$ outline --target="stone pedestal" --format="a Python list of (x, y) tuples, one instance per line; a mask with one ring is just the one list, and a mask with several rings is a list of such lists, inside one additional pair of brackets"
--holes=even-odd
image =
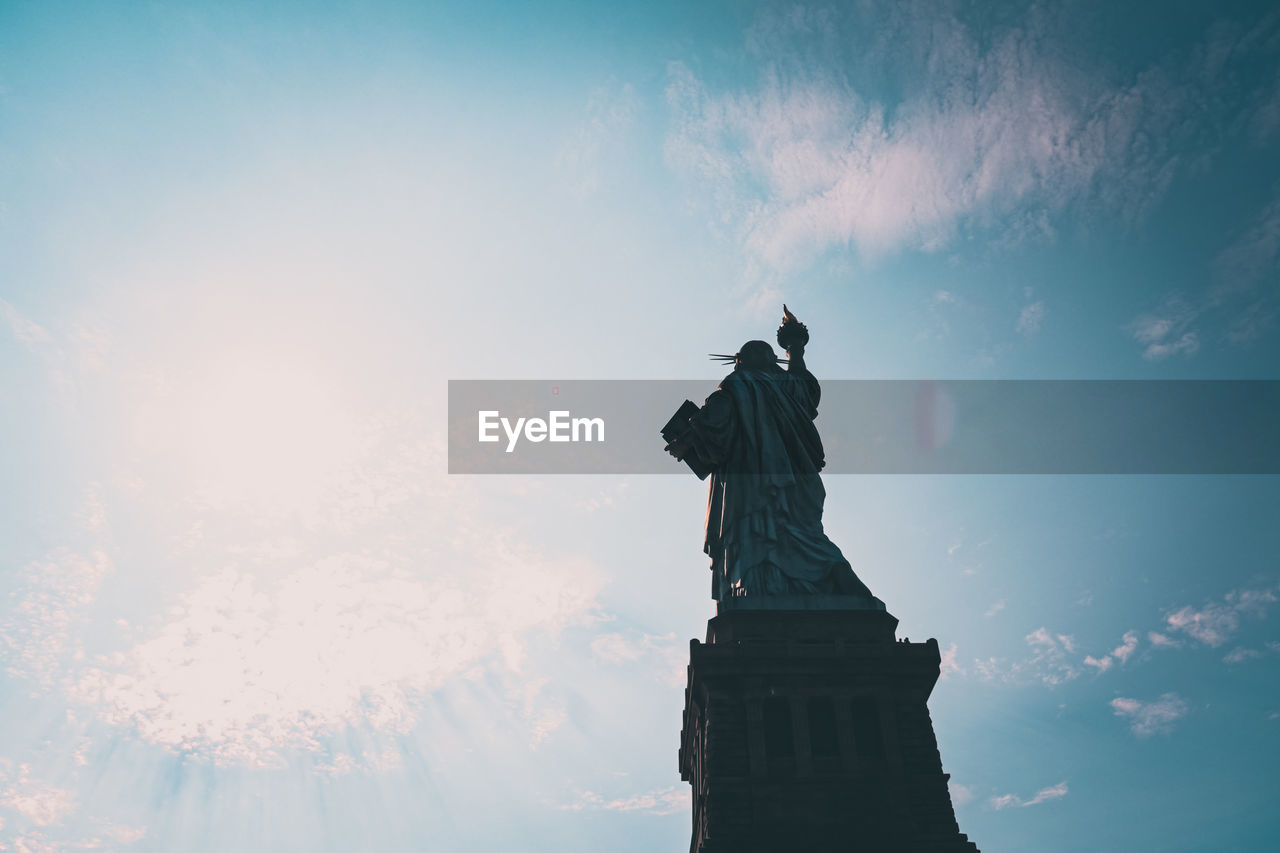
[(787, 604), (790, 609), (763, 609), (746, 599), (721, 603), (718, 615), (709, 621), (706, 642), (692, 641), (679, 760), (681, 776), (693, 786), (692, 853), (752, 853), (756, 851), (977, 852), (977, 847), (958, 830), (926, 702), (941, 670), (937, 640), (915, 643), (895, 640), (897, 620), (875, 603), (812, 598)]

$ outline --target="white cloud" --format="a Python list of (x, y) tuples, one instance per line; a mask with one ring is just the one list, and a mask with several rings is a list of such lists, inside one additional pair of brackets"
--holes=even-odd
[(7, 671), (12, 675), (29, 678), (46, 687), (53, 685), (64, 673), (70, 661), (82, 652), (79, 629), (103, 579), (114, 568), (111, 559), (104, 551), (94, 550), (87, 554), (81, 554), (66, 548), (60, 548), (23, 568), (21, 586), (12, 594), (15, 604), (0, 623), (0, 654), (7, 662)]
[(954, 807), (960, 808), (973, 801), (975, 797), (975, 793), (971, 787), (954, 783), (949, 783), (949, 788), (952, 802)]
[(1167, 316), (1150, 314), (1141, 316), (1134, 321), (1132, 330), (1134, 338), (1140, 343), (1147, 344), (1154, 344), (1168, 337), (1174, 329), (1176, 324), (1175, 320)]
[(403, 754), (395, 749), (365, 749), (358, 753), (342, 751), (336, 752), (326, 761), (316, 764), (314, 768), (316, 773), (331, 777), (338, 777), (358, 773), (376, 774), (403, 767)]
[(1013, 794), (1006, 794), (990, 798), (989, 803), (994, 809), (999, 810), (1011, 807), (1028, 807), (1033, 806), (1064, 797), (1068, 794), (1068, 783), (1064, 781), (1054, 785), (1041, 789), (1030, 799), (1024, 801), (1020, 796)]
[(17, 812), (36, 826), (45, 827), (61, 822), (75, 808), (75, 801), (70, 791), (30, 779), (30, 766), (25, 764), (19, 766), (15, 775), (6, 763), (0, 764), (0, 806)]
[[(681, 62), (669, 66), (667, 93), (673, 128), (665, 145), (669, 163), (711, 186), (711, 202), (727, 224), (736, 226), (752, 258), (775, 270), (791, 267), (828, 248), (852, 245), (870, 255), (907, 247), (933, 252), (951, 243), (964, 228), (996, 226), (1021, 235), (1054, 233), (1048, 218), (1075, 201), (1088, 199), (1128, 220), (1138, 219), (1165, 191), (1179, 163), (1167, 146), (1185, 118), (1179, 111), (1189, 95), (1162, 70), (1153, 68), (1126, 82), (1104, 80), (1053, 50), (1043, 15), (982, 37), (959, 20), (935, 12), (927, 16), (889, 13), (891, 20), (857, 25), (893, 41), (876, 49), (910, 57), (921, 78), (901, 81), (902, 101), (888, 104), (871, 99), (831, 55), (806, 56), (775, 31), (755, 89), (716, 91)], [(1018, 331), (1031, 335), (1044, 317), (1043, 306), (1030, 308)], [(836, 52), (858, 51), (849, 38), (826, 42)], [(1026, 207), (1042, 212), (1029, 222)]]
[(665, 635), (639, 634), (626, 635), (616, 632), (597, 635), (591, 642), (592, 653), (599, 660), (615, 665), (639, 662), (643, 661), (654, 669), (659, 680), (671, 686), (682, 686), (686, 683), (687, 667), (687, 645), (677, 639), (673, 632)]
[(983, 615), (987, 618), (990, 618), (996, 615), (1006, 607), (1006, 599), (1000, 599), (989, 606)]
[(1055, 641), (1048, 630), (1042, 626), (1026, 636), (1025, 640), (1029, 645), (1047, 648), (1051, 648), (1055, 646)]
[(591, 641), (591, 648), (594, 655), (601, 660), (614, 664), (618, 664), (636, 661), (644, 654), (645, 650), (641, 645), (626, 640), (621, 633), (612, 632), (598, 635)]
[[(1210, 603), (1201, 608), (1186, 606), (1165, 615), (1166, 632), (1148, 631), (1147, 636), (1152, 648), (1177, 648), (1183, 645), (1174, 635), (1181, 633), (1212, 647), (1221, 646), (1238, 630), (1243, 616), (1265, 617), (1269, 607), (1280, 598), (1275, 587), (1232, 590), (1219, 601)], [(1075, 639), (1072, 635), (1052, 632), (1043, 626), (1025, 636), (1032, 656), (1019, 660), (992, 657), (974, 660), (974, 670), (980, 679), (1015, 684), (1039, 683), (1052, 687), (1078, 677), (1084, 671), (1067, 656), (1075, 652)], [(1120, 643), (1109, 652), (1101, 656), (1085, 655), (1080, 665), (1103, 673), (1125, 664), (1135, 655), (1141, 643), (1139, 630), (1128, 630), (1122, 635)], [(1228, 663), (1238, 663), (1255, 656), (1251, 650), (1235, 650), (1223, 659)]]
[(1236, 590), (1228, 593), (1224, 600), (1240, 612), (1255, 616), (1265, 616), (1268, 606), (1278, 601), (1276, 588), (1265, 588), (1261, 589), (1254, 589)]
[(992, 807), (998, 810), (1013, 806), (1017, 806), (1021, 804), (1021, 799), (1015, 795), (1011, 794), (1007, 794), (992, 797), (989, 801)]
[(106, 830), (106, 834), (110, 836), (117, 844), (126, 845), (134, 843), (140, 840), (146, 836), (146, 827), (133, 827), (121, 825), (112, 825)]
[(1034, 806), (1052, 800), (1061, 798), (1066, 796), (1068, 792), (1068, 788), (1066, 780), (1055, 785), (1042, 789), (1036, 793), (1034, 797), (1023, 804), (1025, 806)]
[[(150, 601), (167, 609), (121, 615), (118, 596), (96, 601), (103, 578), (114, 570), (121, 583), (154, 583), (144, 572), (124, 577), (104, 549), (58, 550), (27, 567), (0, 624), (0, 652), (11, 674), (30, 679), (43, 689), (60, 689), (104, 722), (133, 729), (148, 742), (224, 762), (266, 767), (281, 764), (288, 749), (333, 754), (332, 771), (341, 771), (344, 760), (329, 741), (356, 734), (403, 732), (417, 721), (425, 694), (455, 677), (496, 669), (512, 682), (535, 681), (538, 674), (522, 675), (528, 641), (599, 621), (600, 572), (580, 560), (544, 554), (522, 546), (503, 530), (479, 524), (474, 492), (441, 476), (440, 448), (414, 416), (379, 415), (349, 468), (324, 483), (292, 516), (243, 514), (239, 502), (185, 502), (183, 486), (149, 478), (145, 489), (123, 493), (90, 488), (80, 525), (98, 540), (108, 531), (110, 500), (163, 502), (156, 527), (200, 531), (197, 540), (160, 547), (165, 590)], [(552, 733), (566, 715), (546, 691), (524, 713), (535, 741)], [(93, 647), (86, 648), (87, 627), (95, 626)], [(378, 753), (355, 756), (368, 765)]]
[(69, 330), (56, 334), (28, 317), (4, 299), (0, 299), (0, 317), (6, 322), (13, 337), (22, 347), (42, 362), (53, 385), (64, 393), (73, 391), (76, 387), (76, 380), (86, 374), (100, 371), (104, 366), (112, 343), (104, 333), (81, 324), (72, 324)]
[(1259, 212), (1251, 226), (1217, 256), (1215, 262), (1218, 280), (1210, 295), (1212, 300), (1220, 300), (1233, 293), (1252, 290), (1260, 280), (1273, 271), (1280, 260), (1280, 197), (1273, 200)]
[(1134, 340), (1144, 348), (1143, 357), (1148, 360), (1158, 361), (1180, 353), (1190, 356), (1200, 349), (1199, 333), (1191, 327), (1200, 313), (1179, 295), (1172, 295), (1165, 298), (1160, 307), (1153, 311), (1141, 314), (1130, 323), (1129, 330)]
[(1114, 649), (1108, 654), (1099, 659), (1089, 655), (1084, 660), (1084, 664), (1096, 668), (1100, 673), (1109, 670), (1114, 663), (1124, 664), (1133, 654), (1140, 642), (1137, 631), (1130, 630), (1123, 634), (1121, 644)]
[(1110, 654), (1122, 664), (1126, 662), (1136, 649), (1139, 641), (1137, 632), (1132, 630), (1127, 632), (1123, 635), (1121, 645), (1115, 648)]
[(952, 675), (957, 675), (964, 676), (965, 670), (957, 663), (957, 645), (953, 642), (949, 647), (941, 652), (940, 675), (941, 679), (946, 679)]
[(530, 747), (536, 747), (545, 740), (567, 720), (567, 711), (563, 703), (543, 695), (543, 688), (550, 682), (546, 677), (527, 682), (523, 688), (523, 716), (530, 727)]
[(1128, 718), (1132, 732), (1140, 737), (1147, 737), (1159, 733), (1167, 733), (1171, 731), (1174, 723), (1188, 713), (1188, 707), (1185, 701), (1175, 693), (1165, 693), (1157, 700), (1150, 702), (1143, 702), (1137, 699), (1121, 697), (1112, 700), (1110, 704), (1116, 716)]
[(974, 659), (974, 668), (979, 678), (984, 681), (996, 681), (1009, 680), (1010, 671), (1009, 666), (1004, 659), (993, 656), (985, 659)]
[(1043, 300), (1026, 305), (1021, 311), (1016, 326), (1016, 331), (1025, 336), (1030, 337), (1038, 333), (1047, 313)]
[(1110, 656), (1105, 656), (1100, 659), (1087, 655), (1083, 662), (1086, 665), (1096, 668), (1100, 672), (1105, 672), (1111, 668), (1113, 661)]
[(1149, 360), (1160, 360), (1181, 353), (1187, 355), (1192, 355), (1197, 352), (1200, 346), (1199, 336), (1194, 330), (1183, 334), (1175, 339), (1161, 340), (1148, 344), (1142, 356)]
[(612, 798), (608, 798), (591, 791), (586, 791), (574, 802), (560, 807), (570, 811), (593, 810), (631, 812), (642, 812), (657, 815), (669, 815), (687, 811), (691, 804), (691, 792), (688, 786), (681, 785), (663, 788), (639, 794)]
[(1177, 354), (1192, 355), (1200, 348), (1201, 334), (1192, 324), (1207, 324), (1210, 319), (1224, 329), (1227, 342), (1241, 346), (1252, 344), (1273, 327), (1280, 308), (1273, 289), (1265, 286), (1280, 270), (1280, 196), (1261, 210), (1250, 227), (1218, 254), (1214, 262), (1214, 283), (1198, 297), (1194, 306), (1179, 295), (1168, 296), (1157, 310), (1138, 316), (1130, 326), (1134, 339), (1144, 347), (1143, 356), (1149, 360), (1161, 360)]
[(145, 837), (145, 827), (134, 827), (83, 814), (76, 796), (72, 790), (37, 779), (30, 764), (24, 763), (16, 766), (8, 759), (0, 759), (0, 814), (0, 850), (59, 853), (67, 850), (90, 849), (120, 849)]
[(1234, 664), (1241, 663), (1247, 660), (1254, 659), (1261, 657), (1261, 653), (1257, 650), (1243, 647), (1238, 647), (1224, 656), (1223, 661), (1229, 664)]
[[(334, 556), (289, 573), (272, 585), (232, 568), (206, 578), (174, 607), (160, 629), (124, 653), (98, 659), (80, 673), (73, 693), (111, 724), (135, 726), (145, 739), (171, 749), (198, 752), (221, 762), (272, 765), (288, 747), (316, 749), (322, 739), (349, 727), (403, 732), (414, 723), (421, 694), (495, 655), (516, 670), (523, 659), (523, 635), (536, 630), (554, 634), (567, 626), (592, 622), (599, 582), (590, 569), (568, 562), (512, 554), (513, 559), (473, 566), (475, 584), (466, 588), (359, 555)], [(547, 716), (537, 724), (549, 732), (553, 721)]]
[(0, 298), (0, 313), (9, 325), (11, 333), (18, 342), (33, 352), (37, 352), (39, 347), (53, 344), (53, 336), (43, 327), (21, 313), (10, 303)]
[[(1167, 614), (1165, 620), (1167, 632), (1147, 631), (1147, 638), (1152, 648), (1180, 648), (1183, 644), (1171, 634), (1183, 633), (1200, 642), (1215, 648), (1225, 644), (1240, 627), (1242, 615), (1265, 616), (1269, 606), (1278, 599), (1274, 588), (1232, 590), (1219, 602), (1211, 602), (1201, 608), (1186, 606)], [(1140, 643), (1139, 632), (1131, 629), (1123, 635), (1120, 645), (1102, 657), (1086, 656), (1083, 663), (1101, 673), (1109, 670), (1116, 664), (1125, 664), (1135, 653)], [(1245, 648), (1237, 648), (1222, 658), (1226, 663), (1234, 664), (1259, 656), (1261, 652)]]
[[(61, 547), (26, 565), (18, 575), (18, 582), (8, 595), (13, 604), (0, 611), (0, 658), (9, 674), (34, 680), (47, 688), (63, 675), (70, 662), (83, 654), (81, 632), (102, 581), (115, 569), (110, 557), (103, 549), (86, 542), (88, 547), (77, 549)], [(96, 544), (108, 530), (105, 507), (100, 495), (100, 484), (92, 483), (82, 492), (82, 504), (76, 509), (77, 534), (86, 534)]]
[(1051, 688), (1079, 677), (1082, 670), (1067, 657), (1075, 648), (1074, 636), (1063, 634), (1054, 634), (1043, 626), (1025, 636), (1025, 640), (1031, 650), (1031, 656), (1027, 659), (1011, 661), (993, 657), (983, 660), (975, 660), (974, 667), (980, 679), (988, 681), (1001, 681), (1012, 684), (1040, 683)]
[(1273, 289), (1265, 286), (1266, 282), (1273, 280), (1280, 266), (1280, 196), (1261, 210), (1252, 225), (1216, 258), (1216, 282), (1206, 295), (1207, 303), (1228, 313), (1227, 339), (1234, 344), (1247, 346), (1273, 327), (1279, 308)]
[(1170, 633), (1180, 632), (1212, 647), (1221, 646), (1239, 629), (1241, 615), (1264, 616), (1269, 605), (1278, 600), (1273, 588), (1236, 590), (1227, 594), (1221, 602), (1212, 602), (1198, 609), (1188, 605), (1166, 615), (1166, 625)]

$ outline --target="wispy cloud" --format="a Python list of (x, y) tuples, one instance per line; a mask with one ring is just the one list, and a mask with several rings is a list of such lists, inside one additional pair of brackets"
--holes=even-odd
[(1025, 806), (1030, 806), (1037, 805), (1052, 800), (1061, 798), (1067, 795), (1068, 791), (1066, 780), (1055, 785), (1039, 790), (1032, 799), (1023, 804)]
[(68, 850), (100, 849), (117, 850), (141, 840), (146, 836), (146, 827), (132, 826), (83, 814), (77, 798), (72, 790), (37, 778), (30, 764), (15, 765), (7, 759), (0, 759), (0, 850), (12, 850), (21, 853), (57, 853)]
[(1174, 723), (1189, 713), (1187, 703), (1175, 693), (1165, 693), (1159, 699), (1149, 702), (1144, 702), (1137, 699), (1121, 697), (1112, 700), (1110, 704), (1116, 716), (1128, 719), (1133, 733), (1140, 737), (1148, 737), (1155, 734), (1165, 734), (1172, 731)]
[(1132, 630), (1126, 632), (1122, 638), (1121, 644), (1112, 651), (1111, 655), (1122, 664), (1125, 663), (1134, 652), (1138, 646), (1139, 640), (1137, 632)]
[(335, 753), (327, 760), (315, 765), (314, 769), (317, 774), (332, 777), (339, 777), (361, 772), (375, 774), (398, 768), (403, 765), (403, 754), (393, 749), (376, 750), (372, 748), (357, 752), (341, 751)]
[(1108, 671), (1114, 663), (1125, 664), (1137, 648), (1139, 643), (1139, 637), (1136, 631), (1131, 630), (1124, 634), (1120, 645), (1101, 658), (1096, 658), (1090, 655), (1083, 660), (1084, 664), (1095, 668), (1100, 672)]
[(1015, 330), (1026, 337), (1032, 337), (1038, 333), (1047, 314), (1047, 310), (1042, 299), (1022, 307)]
[(52, 331), (29, 317), (8, 301), (0, 298), (0, 316), (16, 341), (43, 364), (49, 379), (62, 392), (71, 392), (76, 386), (78, 376), (99, 371), (103, 368), (111, 346), (110, 338), (101, 330), (76, 322), (64, 328)]
[(1224, 662), (1230, 664), (1237, 664), (1249, 660), (1258, 658), (1262, 656), (1261, 652), (1255, 649), (1244, 647), (1237, 647), (1222, 658)]
[(32, 352), (38, 352), (41, 347), (53, 345), (53, 336), (42, 326), (26, 316), (10, 303), (0, 298), (0, 316), (4, 317), (15, 340)]
[[(1108, 79), (1053, 49), (1056, 21), (1042, 10), (986, 37), (958, 18), (937, 12), (919, 16), (904, 8), (866, 6), (844, 15), (775, 16), (752, 30), (752, 44), (762, 63), (756, 87), (722, 92), (679, 61), (669, 66), (667, 94), (673, 129), (665, 145), (669, 163), (711, 187), (714, 204), (756, 261), (773, 270), (796, 266), (828, 248), (852, 245), (869, 256), (908, 247), (932, 252), (950, 244), (965, 228), (993, 228), (1009, 234), (1052, 236), (1050, 218), (1080, 200), (1127, 220), (1140, 219), (1163, 195), (1181, 165), (1175, 145), (1200, 120), (1193, 106), (1222, 70), (1202, 63), (1152, 67), (1128, 79)], [(891, 103), (849, 82), (871, 75), (850, 75), (848, 64), (871, 63), (890, 54), (909, 57), (919, 76), (894, 81), (902, 99)], [(1043, 305), (1027, 307), (1020, 331), (1031, 334), (1045, 316)], [(857, 42), (863, 32), (877, 33), (875, 45)]]
[(1069, 657), (1075, 650), (1075, 641), (1072, 635), (1051, 632), (1043, 626), (1025, 636), (1025, 641), (1032, 652), (1029, 658), (1011, 661), (995, 657), (973, 662), (980, 679), (1015, 684), (1039, 683), (1050, 687), (1054, 687), (1079, 677), (1082, 671)]
[(945, 679), (953, 675), (963, 676), (966, 670), (958, 663), (957, 656), (957, 644), (951, 643), (947, 649), (941, 651), (940, 672), (940, 678)]
[(686, 678), (686, 661), (687, 645), (672, 634), (660, 635), (610, 632), (597, 635), (591, 642), (592, 653), (598, 660), (615, 665), (644, 662), (655, 670), (660, 681), (672, 686), (684, 686)]
[[(421, 695), (492, 656), (517, 669), (523, 657), (523, 635), (534, 630), (554, 633), (570, 625), (590, 623), (598, 585), (581, 566), (531, 558), (505, 563), (487, 584), (469, 588), (419, 575), (366, 556), (346, 555), (326, 558), (268, 585), (231, 568), (205, 579), (176, 606), (160, 630), (119, 656), (99, 659), (80, 673), (73, 694), (111, 724), (135, 726), (143, 738), (174, 750), (194, 751), (220, 761), (272, 766), (287, 748), (315, 748), (324, 739), (349, 727), (405, 732), (414, 722)], [(537, 723), (548, 733), (549, 719)]]
[(1017, 795), (1013, 794), (998, 795), (990, 798), (989, 803), (994, 809), (999, 810), (1011, 807), (1028, 807), (1042, 804), (1049, 801), (1065, 797), (1069, 793), (1067, 782), (1063, 782), (1041, 789), (1031, 798), (1025, 801)]
[(544, 689), (551, 679), (545, 677), (526, 682), (522, 688), (523, 697), (522, 714), (529, 728), (530, 734), (530, 747), (536, 747), (564, 724), (569, 716), (564, 703), (556, 698), (548, 697)]
[(1230, 343), (1244, 346), (1253, 342), (1273, 327), (1279, 307), (1274, 287), (1265, 286), (1280, 273), (1280, 195), (1259, 212), (1250, 226), (1218, 255), (1215, 264), (1215, 283), (1208, 291), (1206, 300), (1209, 305), (1227, 314), (1227, 338)]
[(1135, 341), (1144, 347), (1143, 358), (1152, 361), (1158, 361), (1177, 354), (1194, 355), (1200, 347), (1199, 333), (1191, 327), (1199, 312), (1191, 307), (1182, 297), (1174, 295), (1166, 298), (1158, 309), (1138, 316), (1130, 325), (1130, 331)]
[(1131, 322), (1130, 330), (1135, 341), (1143, 347), (1143, 357), (1156, 362), (1180, 354), (1191, 356), (1200, 349), (1204, 326), (1217, 338), (1238, 346), (1246, 346), (1258, 340), (1273, 327), (1280, 308), (1274, 288), (1266, 286), (1280, 273), (1280, 196), (1260, 210), (1249, 226), (1217, 255), (1210, 271), (1213, 283), (1191, 300), (1179, 294), (1171, 294), (1154, 310), (1142, 313)]
[(13, 604), (0, 621), (0, 659), (4, 659), (8, 674), (32, 679), (46, 688), (52, 686), (64, 676), (71, 661), (82, 655), (81, 628), (104, 577), (113, 570), (112, 560), (105, 551), (95, 548), (84, 554), (63, 546), (24, 567), (20, 586), (12, 593)]
[(1109, 656), (1104, 656), (1101, 658), (1096, 658), (1090, 655), (1085, 657), (1083, 663), (1088, 666), (1096, 668), (1100, 672), (1105, 672), (1109, 670), (1113, 663), (1113, 659)]
[[(1074, 635), (1053, 632), (1042, 626), (1024, 637), (1031, 652), (1029, 657), (1018, 659), (995, 657), (974, 660), (973, 668), (980, 679), (1011, 684), (1041, 684), (1052, 687), (1074, 679), (1089, 668), (1101, 674), (1125, 665), (1137, 654), (1141, 645), (1141, 631), (1134, 629), (1124, 632), (1118, 645), (1103, 655), (1085, 654), (1078, 667), (1071, 656), (1077, 651)], [(1186, 646), (1187, 642), (1178, 638), (1179, 634), (1214, 648), (1222, 646), (1238, 631), (1244, 616), (1264, 617), (1270, 606), (1280, 599), (1280, 589), (1271, 587), (1233, 589), (1220, 600), (1197, 608), (1189, 605), (1165, 614), (1164, 631), (1147, 631), (1146, 636), (1151, 649), (1176, 649)], [(1241, 647), (1230, 652), (1222, 659), (1229, 664), (1237, 664), (1261, 655), (1257, 650)], [(994, 615), (1002, 601), (989, 608), (985, 615)]]
[(32, 780), (29, 765), (24, 764), (16, 768), (16, 773), (0, 764), (0, 806), (17, 812), (37, 827), (46, 827), (59, 822), (74, 809), (75, 803), (72, 793), (68, 790)]
[[(1213, 601), (1201, 607), (1187, 605), (1165, 615), (1164, 631), (1147, 631), (1146, 636), (1152, 649), (1171, 649), (1184, 647), (1184, 642), (1176, 638), (1179, 633), (1214, 649), (1223, 645), (1239, 630), (1243, 616), (1264, 617), (1270, 605), (1280, 599), (1274, 586), (1233, 590), (1225, 595), (1221, 601)], [(1137, 651), (1141, 641), (1139, 630), (1129, 630), (1124, 633), (1120, 644), (1103, 656), (1087, 655), (1082, 662), (1101, 673), (1126, 663)], [(1236, 664), (1260, 655), (1256, 650), (1238, 647), (1223, 657), (1225, 663)]]
[(560, 807), (564, 809), (574, 811), (590, 810), (649, 813), (655, 815), (669, 815), (687, 811), (691, 804), (691, 793), (689, 787), (681, 785), (663, 788), (643, 793), (610, 798), (591, 791), (584, 792), (573, 802)]
[(1235, 590), (1227, 594), (1222, 601), (1210, 603), (1200, 608), (1188, 605), (1168, 614), (1166, 618), (1166, 626), (1169, 633), (1183, 633), (1211, 647), (1221, 646), (1239, 629), (1242, 615), (1263, 616), (1270, 605), (1277, 601), (1276, 589), (1264, 588)]
[[(595, 567), (576, 558), (545, 555), (497, 529), (474, 527), (475, 511), (463, 490), (433, 481), (434, 459), (422, 453), (421, 425), (408, 421), (371, 446), (380, 452), (359, 459), (351, 480), (338, 480), (308, 501), (308, 512), (327, 523), (294, 527), (258, 517), (248, 526), (238, 522), (239, 505), (182, 504), (171, 509), (180, 528), (203, 530), (196, 550), (180, 548), (166, 557), (175, 590), (159, 612), (123, 619), (97, 600), (105, 576), (120, 577), (106, 548), (59, 549), (27, 566), (0, 623), (0, 652), (10, 672), (48, 690), (64, 691), (94, 716), (172, 751), (187, 752), (219, 762), (276, 767), (291, 749), (331, 756), (329, 771), (349, 769), (329, 742), (353, 731), (365, 734), (404, 732), (416, 723), (427, 693), (478, 669), (499, 673), (522, 698), (514, 712), (529, 725), (534, 741), (548, 737), (566, 716), (553, 691), (527, 693), (539, 674), (522, 674), (529, 641), (598, 622), (602, 577)], [(88, 538), (101, 540), (110, 529), (108, 499), (94, 487), (79, 518)], [(422, 520), (387, 549), (352, 548), (353, 533), (379, 541), (387, 523), (404, 511)], [(92, 620), (115, 630), (86, 646), (86, 626)], [(278, 535), (302, 529), (304, 539)]]

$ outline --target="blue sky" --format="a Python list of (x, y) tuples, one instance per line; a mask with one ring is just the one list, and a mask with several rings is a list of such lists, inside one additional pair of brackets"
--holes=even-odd
[[(680, 849), (689, 836), (688, 794), (675, 769), (684, 661), (712, 609), (700, 546), (704, 485), (689, 477), (449, 477), (444, 470), (447, 378), (706, 378), (719, 378), (706, 356), (770, 334), (784, 298), (814, 333), (808, 360), (819, 378), (1276, 378), (1280, 210), (1280, 17), (1265, 4), (452, 4), (3, 4), (0, 18), (0, 850)], [(912, 639), (938, 637), (946, 663), (931, 706), (962, 829), (987, 852), (1269, 850), (1279, 789), (1266, 759), (1280, 748), (1279, 484), (1265, 477), (884, 477), (828, 476), (827, 530)]]

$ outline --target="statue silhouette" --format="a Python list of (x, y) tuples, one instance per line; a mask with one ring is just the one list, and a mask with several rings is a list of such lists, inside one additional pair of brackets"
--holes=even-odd
[(857, 596), (869, 599), (868, 607), (883, 608), (827, 535), (821, 523), (826, 493), (819, 474), (825, 463), (822, 443), (815, 425), (821, 387), (803, 360), (809, 332), (784, 305), (784, 317), (776, 338), (789, 355), (784, 371), (769, 342), (750, 340), (733, 356), (712, 356), (733, 363), (735, 368), (695, 413), (690, 403), (683, 431), (667, 445), (667, 451), (699, 472), (709, 471), (710, 479), (704, 550), (710, 556), (713, 579), (712, 597), (721, 602), (726, 598), (818, 594)]

